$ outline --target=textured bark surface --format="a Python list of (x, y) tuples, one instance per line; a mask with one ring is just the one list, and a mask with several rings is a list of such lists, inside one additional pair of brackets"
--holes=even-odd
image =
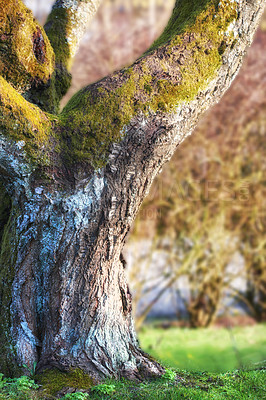
[[(163, 368), (139, 349), (131, 317), (131, 297), (126, 280), (122, 252), (126, 236), (155, 176), (185, 137), (191, 133), (201, 114), (219, 99), (237, 74), (247, 47), (251, 41), (263, 9), (263, 0), (248, 2), (205, 1), (198, 9), (193, 2), (192, 9), (196, 18), (185, 20), (190, 28), (187, 32), (174, 24), (179, 20), (182, 4), (186, 9), (188, 2), (178, 1), (165, 36), (145, 55), (129, 68), (116, 73), (83, 90), (72, 99), (60, 116), (47, 115), (27, 102), (3, 81), (0, 90), (0, 105), (3, 112), (1, 119), (0, 164), (1, 178), (12, 201), (12, 207), (6, 205), (10, 213), (9, 220), (2, 218), (5, 227), (1, 231), (0, 281), (1, 349), (0, 370), (14, 372), (16, 366), (27, 365), (31, 368), (36, 361), (39, 370), (54, 367), (64, 370), (80, 368), (95, 378), (107, 376), (125, 376), (133, 379), (162, 374)], [(42, 62), (42, 41), (37, 29), (32, 48), (37, 59)], [(72, 11), (79, 2), (58, 1), (54, 10), (66, 12), (66, 3)], [(198, 32), (203, 20), (215, 23)], [(67, 62), (68, 56), (60, 61), (63, 72)], [(224, 30), (218, 34), (217, 18)], [(39, 99), (48, 99), (44, 90)], [(191, 15), (190, 10), (186, 10), (185, 15)], [(49, 25), (45, 26), (49, 37)], [(189, 69), (191, 76), (185, 75)]]
[[(27, 195), (22, 191), (14, 201), (9, 223), (6, 227), (5, 234), (10, 236), (2, 248), (1, 267), (1, 278), (6, 284), (1, 286), (1, 318), (5, 329), (1, 336), (1, 344), (8, 347), (11, 336), (16, 346), (15, 352), (7, 354), (7, 350), (2, 345), (1, 353), (8, 358), (2, 357), (1, 364), (6, 361), (6, 368), (11, 368), (13, 357), (16, 363), (32, 366), (34, 361), (38, 361), (39, 368), (56, 367), (65, 370), (79, 367), (96, 378), (111, 375), (132, 377), (137, 376), (141, 373), (144, 377), (148, 366), (148, 375), (161, 373), (162, 369), (143, 354), (138, 345), (131, 317), (131, 296), (125, 279), (124, 264), (119, 260), (123, 244), (120, 229), (112, 226), (108, 216), (103, 215), (106, 187), (103, 177), (95, 176), (85, 189), (73, 195), (65, 194), (50, 196), (43, 187), (31, 188), (31, 194)], [(8, 265), (6, 256), (9, 251), (5, 246), (13, 246), (12, 257)], [(12, 318), (11, 331), (8, 326)]]

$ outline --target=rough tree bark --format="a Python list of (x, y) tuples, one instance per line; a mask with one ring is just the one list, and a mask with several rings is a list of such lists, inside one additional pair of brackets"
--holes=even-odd
[(98, 5), (98, 0), (57, 0), (44, 28), (40, 27), (20, 0), (0, 0), (0, 134), (0, 169), (3, 192), (1, 196), (0, 315), (1, 324), (0, 343), (1, 351), (0, 370), (11, 374), (24, 364), (30, 367), (37, 361), (39, 370), (54, 367), (67, 371), (79, 367), (92, 377), (121, 376), (133, 378), (162, 374), (163, 368), (139, 348), (131, 316), (131, 297), (126, 280), (122, 252), (126, 236), (153, 179), (181, 142), (191, 133), (201, 114), (221, 97), (238, 72), (246, 49), (250, 44), (263, 9), (264, 0), (208, 0), (196, 1), (178, 0), (165, 32), (146, 53), (131, 66), (115, 73), (77, 93), (61, 113), (56, 115), (60, 100), (70, 85), (70, 63), (87, 24)]

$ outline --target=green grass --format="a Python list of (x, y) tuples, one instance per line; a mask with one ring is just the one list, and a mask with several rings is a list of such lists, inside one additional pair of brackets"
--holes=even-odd
[(223, 328), (194, 329), (180, 328), (159, 329), (148, 325), (140, 332), (139, 337), (142, 348), (165, 365), (175, 368), (186, 369), (192, 371), (205, 371), (219, 373), (249, 365), (266, 359), (266, 324), (259, 324), (254, 326), (242, 327), (236, 327), (231, 330)]
[[(119, 381), (107, 380), (102, 384), (87, 390), (85, 393), (79, 392), (65, 395), (61, 400), (84, 400), (88, 399), (101, 400), (136, 400), (140, 399), (153, 400), (176, 400), (180, 399), (199, 400), (229, 400), (261, 400), (266, 399), (265, 372), (265, 367), (261, 366), (261, 370), (239, 371), (217, 375), (205, 372), (190, 372), (182, 370), (176, 370), (174, 380), (173, 377), (173, 372), (167, 374), (165, 380), (163, 377), (150, 382), (144, 382), (139, 384), (132, 382), (123, 380)], [(26, 386), (24, 378), (24, 388), (19, 388), (15, 381), (7, 386), (3, 386), (0, 390), (0, 400), (44, 400), (41, 389), (37, 390)]]

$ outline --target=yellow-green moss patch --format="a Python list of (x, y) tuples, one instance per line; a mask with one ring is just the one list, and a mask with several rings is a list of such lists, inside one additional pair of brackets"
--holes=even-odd
[(0, 76), (0, 105), (1, 109), (0, 122), (0, 132), (6, 136), (11, 138), (18, 142), (21, 142), (21, 145), (31, 159), (41, 161), (41, 158), (48, 149), (46, 149), (52, 132), (52, 117), (42, 112), (39, 108), (28, 102), (19, 94)]
[(40, 374), (35, 377), (37, 381), (42, 387), (44, 396), (51, 396), (51, 397), (55, 395), (64, 388), (69, 388), (89, 390), (93, 386), (93, 382), (92, 378), (80, 369), (76, 369), (68, 372), (63, 372), (56, 369), (47, 370)]
[(37, 84), (37, 82), (47, 83), (53, 73), (54, 67), (54, 53), (49, 41), (42, 27), (38, 25), (31, 12), (25, 6), (21, 0), (12, 0), (8, 1), (1, 1), (0, 10), (0, 74), (18, 90), (22, 93), (30, 87), (33, 83)]
[(155, 41), (149, 50), (152, 50), (168, 42), (176, 36), (189, 30), (195, 23), (200, 13), (206, 10), (212, 1), (210, 0), (189, 0), (191, 1), (183, 0), (178, 0), (175, 5), (173, 11), (172, 15), (164, 31), (160, 37)]

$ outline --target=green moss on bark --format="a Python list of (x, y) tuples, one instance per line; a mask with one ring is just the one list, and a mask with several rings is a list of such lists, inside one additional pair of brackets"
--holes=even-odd
[(0, 74), (17, 90), (22, 94), (32, 86), (42, 84), (46, 84), (49, 80), (54, 70), (54, 53), (49, 41), (42, 27), (38, 25), (31, 12), (25, 6), (21, 0), (12, 0), (8, 1), (1, 1), (0, 10)]
[(60, 110), (60, 102), (63, 97), (67, 92), (71, 84), (71, 75), (63, 65), (56, 64), (55, 70), (51, 78), (48, 83), (37, 87), (38, 88), (32, 87), (29, 92), (25, 93), (24, 96), (28, 101), (32, 102), (45, 111), (52, 114), (58, 114)]
[[(133, 71), (129, 72), (127, 81), (119, 87), (113, 92), (101, 87), (94, 93), (83, 91), (75, 96), (65, 109), (61, 117), (61, 123), (63, 127), (63, 145), (67, 159), (70, 163), (73, 160), (88, 161), (96, 168), (100, 168), (106, 163), (108, 154), (108, 149), (112, 143), (118, 141), (123, 135), (123, 129), (129, 122), (134, 113), (140, 105), (134, 104), (135, 100), (135, 94), (139, 88), (142, 88), (151, 81), (151, 77), (147, 76), (143, 77), (139, 76)], [(142, 108), (145, 109), (145, 105), (141, 104)]]
[(71, 24), (73, 24), (73, 20), (75, 17), (75, 12), (70, 9), (54, 7), (50, 14), (44, 28), (54, 51), (55, 57), (55, 65), (54, 72), (47, 84), (43, 85), (40, 92), (39, 88), (31, 88), (30, 94), (28, 97), (30, 101), (32, 101), (45, 111), (56, 114), (59, 112), (60, 104), (61, 99), (67, 92), (71, 84), (72, 77), (70, 73), (71, 61), (72, 61), (71, 52), (71, 43), (68, 39)]
[(54, 51), (56, 59), (56, 63), (66, 66), (68, 70), (70, 67), (70, 44), (67, 40), (68, 34), (68, 24), (72, 17), (73, 18), (72, 14), (71, 9), (61, 8), (55, 7), (50, 14), (44, 28), (46, 32)]
[(164, 44), (168, 42), (176, 36), (189, 30), (195, 23), (200, 13), (206, 11), (212, 1), (210, 0), (189, 0), (191, 1), (183, 0), (177, 0), (171, 17), (163, 33), (154, 43), (149, 50), (153, 50)]
[[(64, 109), (60, 117), (64, 132), (63, 137), (66, 156), (69, 162), (82, 161), (88, 161), (96, 168), (100, 168), (106, 164), (108, 157), (108, 151), (112, 143), (120, 141), (123, 137), (126, 127), (135, 115), (141, 112), (145, 115), (160, 112), (172, 113), (180, 103), (190, 101), (214, 79), (222, 62), (222, 53), (235, 39), (233, 34), (228, 31), (228, 27), (237, 17), (237, 3), (230, 1), (205, 0), (207, 1), (178, 1), (166, 31), (153, 47), (153, 51), (141, 59), (131, 67), (77, 93)], [(156, 64), (154, 68), (154, 57)]]
[(23, 147), (30, 159), (40, 164), (45, 163), (49, 150), (49, 140), (52, 134), (52, 125), (53, 117), (41, 111), (39, 108), (28, 102), (1, 77), (0, 78), (0, 106), (1, 110), (0, 121), (0, 131), (4, 136), (9, 137), (17, 142), (20, 142), (20, 147)]

